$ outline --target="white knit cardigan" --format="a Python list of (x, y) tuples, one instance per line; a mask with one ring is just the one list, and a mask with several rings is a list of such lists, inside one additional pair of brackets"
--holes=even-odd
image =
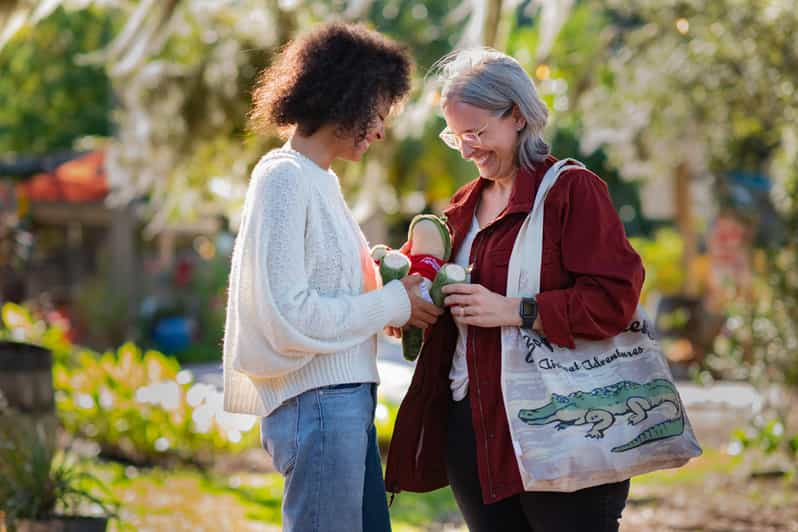
[(286, 400), (307, 390), (326, 385), (354, 382), (379, 382), (376, 362), (378, 333), (387, 325), (403, 325), (410, 317), (410, 302), (402, 283), (394, 281), (379, 289), (364, 293), (364, 275), (360, 254), (368, 252), (367, 242), (344, 200), (337, 176), (297, 152), (284, 147), (264, 156), (253, 171), (245, 202), (242, 220), (232, 257), (223, 352), (224, 386), (224, 407), (226, 411), (266, 416)]

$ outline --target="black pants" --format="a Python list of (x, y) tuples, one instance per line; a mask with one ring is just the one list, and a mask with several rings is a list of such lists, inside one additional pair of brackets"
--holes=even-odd
[(618, 532), (619, 522), (629, 492), (629, 480), (589, 488), (570, 493), (552, 492), (526, 492), (492, 504), (483, 503), (477, 465), (477, 459), (469, 398), (458, 402), (450, 401), (449, 420), (447, 443), (447, 473), (457, 503), (471, 532)]

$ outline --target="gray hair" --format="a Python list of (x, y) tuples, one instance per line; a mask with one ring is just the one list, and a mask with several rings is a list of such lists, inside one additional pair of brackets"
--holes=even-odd
[(467, 104), (496, 113), (509, 112), (515, 105), (526, 122), (526, 126), (519, 132), (517, 161), (523, 166), (530, 167), (544, 160), (549, 153), (549, 147), (542, 137), (542, 133), (547, 123), (548, 109), (546, 105), (540, 98), (532, 80), (515, 59), (498, 51), (487, 48), (477, 48), (452, 52), (438, 61), (429, 72), (441, 83), (441, 105), (445, 106), (448, 100), (456, 99)]

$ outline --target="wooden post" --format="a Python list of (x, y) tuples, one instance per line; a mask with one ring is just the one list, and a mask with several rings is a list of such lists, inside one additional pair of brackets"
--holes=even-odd
[(84, 283), (83, 275), (84, 253), (84, 235), (83, 226), (80, 222), (72, 221), (66, 227), (66, 235), (68, 263), (67, 274), (67, 279), (70, 292), (69, 296), (72, 301), (76, 301), (78, 299), (82, 284)]
[(691, 180), (691, 175), (687, 164), (683, 162), (677, 166), (674, 182), (674, 196), (676, 224), (683, 241), (682, 269), (685, 273), (685, 282), (682, 288), (684, 293), (688, 295), (696, 295), (698, 288), (692, 266), (697, 256), (697, 236), (693, 222), (692, 205), (692, 196), (690, 188)]
[(125, 330), (129, 333), (132, 325), (137, 303), (137, 278), (139, 274), (138, 269), (136, 247), (136, 216), (132, 206), (125, 206), (112, 209), (111, 224), (109, 235), (109, 245), (111, 252), (111, 264), (110, 279), (111, 285), (116, 292), (116, 296), (127, 302), (127, 312), (125, 318)]

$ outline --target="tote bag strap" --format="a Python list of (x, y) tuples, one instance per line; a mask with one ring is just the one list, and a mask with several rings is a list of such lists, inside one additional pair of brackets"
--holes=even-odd
[[(548, 193), (563, 172), (570, 169), (585, 168), (584, 164), (577, 160), (570, 158), (565, 158), (552, 165), (546, 173), (538, 189), (532, 209), (522, 225), (514, 244), (508, 272), (507, 296), (512, 297), (531, 297), (540, 292), (540, 272), (542, 261), (542, 248), (544, 203)], [(522, 264), (528, 278), (521, 279)]]

